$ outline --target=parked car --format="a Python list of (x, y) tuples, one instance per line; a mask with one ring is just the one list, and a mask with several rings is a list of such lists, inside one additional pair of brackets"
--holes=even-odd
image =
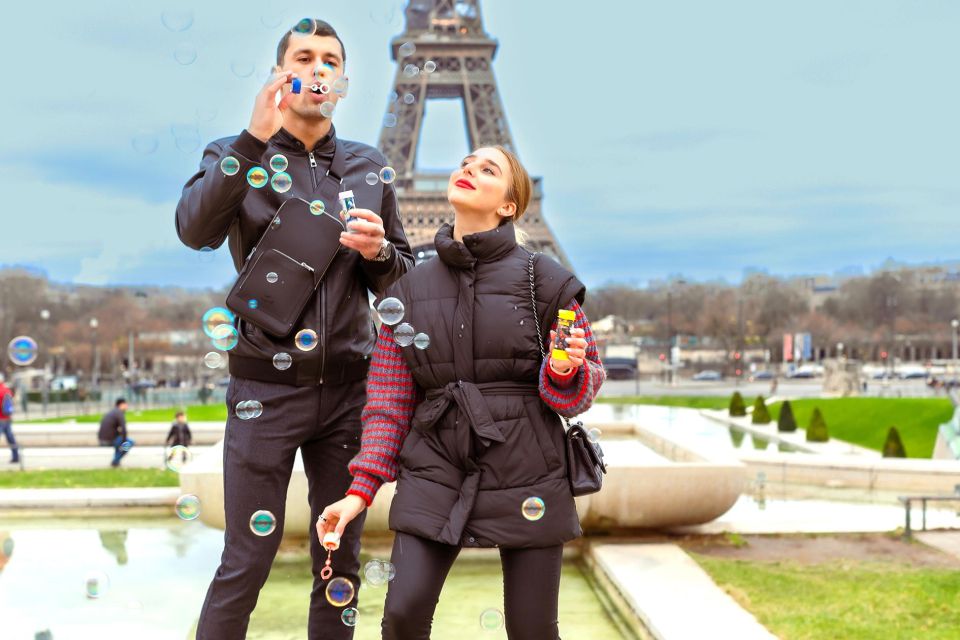
[(637, 374), (637, 364), (635, 359), (624, 357), (607, 357), (602, 360), (604, 368), (609, 379), (634, 379)]
[(810, 370), (795, 370), (797, 371), (788, 372), (786, 375), (787, 378), (794, 379), (811, 379), (817, 376), (816, 375), (815, 372)]
[(757, 371), (750, 375), (749, 380), (751, 381), (766, 380), (770, 380), (775, 377), (773, 372), (766, 370), (760, 370), (762, 371)]
[(692, 380), (697, 381), (718, 381), (722, 380), (722, 375), (719, 371), (713, 370), (704, 370), (695, 374), (692, 378)]

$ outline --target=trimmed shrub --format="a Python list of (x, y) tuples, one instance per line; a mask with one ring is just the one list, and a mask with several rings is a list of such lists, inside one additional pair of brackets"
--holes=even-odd
[(895, 426), (891, 426), (888, 432), (886, 440), (884, 444), (882, 453), (883, 457), (890, 457), (907, 458), (906, 452), (898, 431)]
[(806, 440), (810, 442), (825, 442), (829, 441), (829, 437), (827, 425), (819, 407), (815, 407), (809, 425), (806, 430)]
[(729, 416), (739, 417), (746, 416), (746, 406), (742, 396), (739, 392), (734, 392), (731, 398), (729, 409)]
[(778, 431), (785, 432), (796, 432), (797, 426), (790, 402), (787, 400), (782, 403), (777, 423), (778, 427)]
[(752, 424), (769, 424), (772, 420), (768, 409), (765, 404), (764, 398), (758, 395), (755, 401), (752, 414)]

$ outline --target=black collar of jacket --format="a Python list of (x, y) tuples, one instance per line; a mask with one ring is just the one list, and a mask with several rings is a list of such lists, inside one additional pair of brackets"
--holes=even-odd
[(493, 229), (464, 236), (463, 242), (456, 241), (453, 237), (453, 226), (448, 223), (442, 224), (435, 237), (435, 247), (441, 260), (450, 267), (465, 269), (473, 268), (476, 262), (490, 262), (495, 261), (506, 255), (517, 247), (514, 224), (509, 221)]
[[(325, 164), (329, 163), (329, 170), (338, 180), (342, 180), (346, 172), (346, 160), (343, 145), (339, 143), (336, 134), (335, 129), (332, 124), (329, 133), (318, 141), (310, 152), (316, 155), (321, 163)], [(270, 139), (277, 147), (289, 151), (303, 153), (307, 152), (304, 144), (286, 129), (282, 128)]]

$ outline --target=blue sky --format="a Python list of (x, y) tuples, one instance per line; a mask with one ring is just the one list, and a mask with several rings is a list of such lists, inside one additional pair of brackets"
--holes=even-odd
[[(746, 267), (761, 267), (775, 274), (830, 272), (852, 265), (874, 267), (888, 257), (910, 262), (959, 259), (955, 230), (960, 212), (960, 89), (955, 80), (960, 51), (960, 2), (868, 0), (785, 2), (758, 0), (649, 2), (637, 0), (584, 3), (567, 0), (485, 0), (482, 4), (487, 31), (501, 42), (495, 70), (517, 147), (531, 172), (544, 177), (546, 217), (583, 280), (593, 286), (609, 281), (637, 283), (679, 273), (691, 278), (738, 280)], [(5, 129), (0, 184), (5, 192), (0, 263), (38, 266), (56, 280), (97, 284), (225, 285), (234, 273), (224, 247), (209, 261), (180, 245), (172, 225), (175, 203), (207, 140), (241, 131), (284, 27), (304, 16), (324, 17), (338, 28), (347, 46), (352, 93), (334, 118), (341, 136), (376, 144), (394, 69), (388, 54), (388, 40), (403, 29), (398, 0), (336, 0), (284, 3), (282, 10), (243, 0), (226, 3), (16, 3), (5, 10), (0, 48), (8, 62), (8, 91), (0, 109)], [(457, 106), (430, 102), (419, 156), (423, 167), (451, 167), (467, 149)], [(193, 11), (192, 26), (180, 33), (165, 28), (162, 12)], [(154, 153), (138, 154), (130, 141), (141, 135), (157, 139)], [(173, 57), (179, 47), (197, 51), (195, 62), (182, 66)]]

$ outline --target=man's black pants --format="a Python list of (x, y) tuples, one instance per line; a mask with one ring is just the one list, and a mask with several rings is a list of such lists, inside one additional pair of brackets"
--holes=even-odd
[[(352, 481), (346, 465), (359, 449), (361, 428), (360, 417), (366, 396), (366, 381), (314, 387), (296, 387), (233, 377), (227, 391), (228, 418), (224, 446), (224, 497), (226, 521), (225, 544), (220, 565), (209, 588), (198, 625), (197, 640), (242, 640), (246, 635), (250, 615), (256, 605), (260, 589), (266, 581), (283, 533), (285, 500), (297, 448), (301, 451), (307, 478), (311, 517), (309, 536), (314, 578), (308, 624), (308, 640), (347, 640), (353, 638), (353, 628), (343, 624), (340, 617), (342, 609), (329, 604), (325, 596), (326, 581), (319, 579), (327, 554), (318, 540), (313, 525), (325, 506), (342, 498)], [(338, 550), (333, 553), (333, 577), (347, 577), (359, 591), (359, 550), (365, 511), (347, 527)], [(277, 519), (277, 531), (262, 538), (250, 530), (250, 518), (257, 510), (269, 510)], [(262, 416), (241, 421), (236, 415), (236, 403), (254, 399), (263, 404)]]

